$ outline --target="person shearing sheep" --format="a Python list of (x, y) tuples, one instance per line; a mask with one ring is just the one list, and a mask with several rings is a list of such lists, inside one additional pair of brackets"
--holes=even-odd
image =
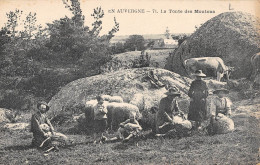
[(52, 150), (59, 150), (57, 145), (58, 145), (61, 143), (65, 144), (68, 142), (68, 138), (65, 135), (54, 131), (54, 129), (51, 123), (48, 118), (47, 119), (46, 113), (49, 109), (49, 107), (47, 103), (45, 102), (39, 102), (37, 105), (37, 109), (38, 109), (36, 113), (32, 115), (31, 122), (31, 131), (33, 134), (32, 145), (40, 148), (44, 148), (46, 149), (45, 152), (48, 152)]
[(135, 117), (135, 114), (130, 114), (130, 118), (125, 121), (119, 124), (119, 128), (117, 132), (117, 137), (112, 137), (114, 138), (109, 139), (109, 141), (119, 140), (123, 140), (123, 142), (126, 142), (130, 140), (131, 138), (136, 137), (137, 137), (142, 129), (142, 128), (139, 124)]
[(119, 125), (120, 127), (118, 131), (119, 133), (119, 137), (121, 140), (122, 138), (124, 142), (128, 141), (131, 138), (137, 136), (142, 129), (142, 128), (139, 124), (139, 122), (135, 119), (135, 115), (131, 113), (130, 118), (123, 122)]
[(159, 110), (156, 115), (156, 136), (163, 136), (174, 133), (172, 134), (178, 135), (183, 130), (187, 130), (191, 129), (191, 125), (190, 121), (186, 120), (186, 119), (183, 112), (179, 109), (177, 98), (178, 97), (180, 96), (180, 93), (177, 87), (173, 87), (175, 88), (170, 88), (168, 92), (164, 93), (168, 96), (166, 97), (161, 99), (159, 106)]

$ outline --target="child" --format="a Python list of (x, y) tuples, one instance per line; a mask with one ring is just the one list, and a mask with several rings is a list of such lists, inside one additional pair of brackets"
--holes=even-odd
[(225, 95), (229, 93), (230, 92), (226, 89), (220, 88), (222, 89), (218, 89), (213, 92), (213, 94), (216, 94), (217, 96), (214, 101), (214, 106), (216, 106), (216, 110), (215, 117), (217, 117), (219, 113), (220, 113), (228, 117), (232, 116), (231, 115), (231, 107), (232, 103), (230, 99)]
[(131, 113), (130, 118), (123, 122), (119, 124), (120, 128), (118, 130), (119, 135), (119, 139), (123, 139), (124, 142), (129, 140), (131, 138), (137, 135), (138, 135), (138, 134), (142, 129), (142, 128), (139, 124), (139, 122), (135, 119), (135, 115)]
[(97, 96), (96, 98), (98, 102), (96, 106), (94, 108), (94, 142), (92, 143), (96, 144), (98, 142), (102, 143), (102, 139), (106, 139), (107, 138), (103, 136), (103, 134), (106, 130), (107, 124), (107, 106), (104, 102), (104, 98), (100, 96)]
[(188, 92), (188, 96), (190, 97), (190, 103), (188, 115), (188, 120), (195, 121), (196, 124), (194, 128), (196, 130), (198, 130), (202, 129), (201, 124), (203, 121), (207, 119), (207, 114), (206, 99), (208, 96), (208, 87), (205, 81), (201, 79), (203, 78), (201, 77), (206, 77), (206, 75), (201, 71), (203, 70), (197, 70), (194, 75), (196, 78), (191, 84), (190, 88)]
[(226, 133), (232, 131), (234, 128), (234, 123), (232, 119), (230, 119), (231, 113), (231, 107), (232, 103), (228, 97), (226, 97), (226, 93), (227, 94), (230, 92), (226, 89), (221, 88), (214, 91), (213, 94), (215, 94), (218, 96), (214, 99), (213, 104), (215, 106), (216, 110), (215, 115), (214, 113), (211, 117), (210, 124), (207, 129), (209, 134), (212, 135), (220, 133)]

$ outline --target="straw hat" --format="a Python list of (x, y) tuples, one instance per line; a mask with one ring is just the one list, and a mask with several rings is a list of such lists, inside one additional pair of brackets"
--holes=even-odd
[(169, 95), (179, 95), (180, 97), (181, 94), (178, 88), (177, 87), (173, 87), (171, 88), (164, 94)]
[(192, 75), (202, 77), (206, 77), (206, 75), (201, 71), (203, 70), (196, 70), (194, 74)]

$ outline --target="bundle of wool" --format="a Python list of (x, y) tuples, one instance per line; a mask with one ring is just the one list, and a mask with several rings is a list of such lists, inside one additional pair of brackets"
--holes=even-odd
[(50, 130), (50, 128), (48, 124), (41, 124), (40, 127), (44, 132), (49, 132)]
[(222, 114), (218, 114), (218, 116), (217, 116), (215, 121), (214, 118), (211, 124), (212, 128), (212, 134), (223, 134), (231, 132), (234, 130), (234, 123), (232, 119)]
[(173, 122), (176, 124), (180, 124), (181, 125), (185, 128), (190, 129), (192, 128), (192, 123), (188, 120), (181, 118), (183, 117), (178, 116), (174, 116), (173, 118)]

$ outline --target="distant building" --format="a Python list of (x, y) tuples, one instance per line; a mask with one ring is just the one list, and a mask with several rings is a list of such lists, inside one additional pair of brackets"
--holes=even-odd
[(168, 39), (157, 39), (159, 40), (155, 40), (153, 45), (152, 48), (153, 49), (174, 49), (178, 47), (178, 40)]

